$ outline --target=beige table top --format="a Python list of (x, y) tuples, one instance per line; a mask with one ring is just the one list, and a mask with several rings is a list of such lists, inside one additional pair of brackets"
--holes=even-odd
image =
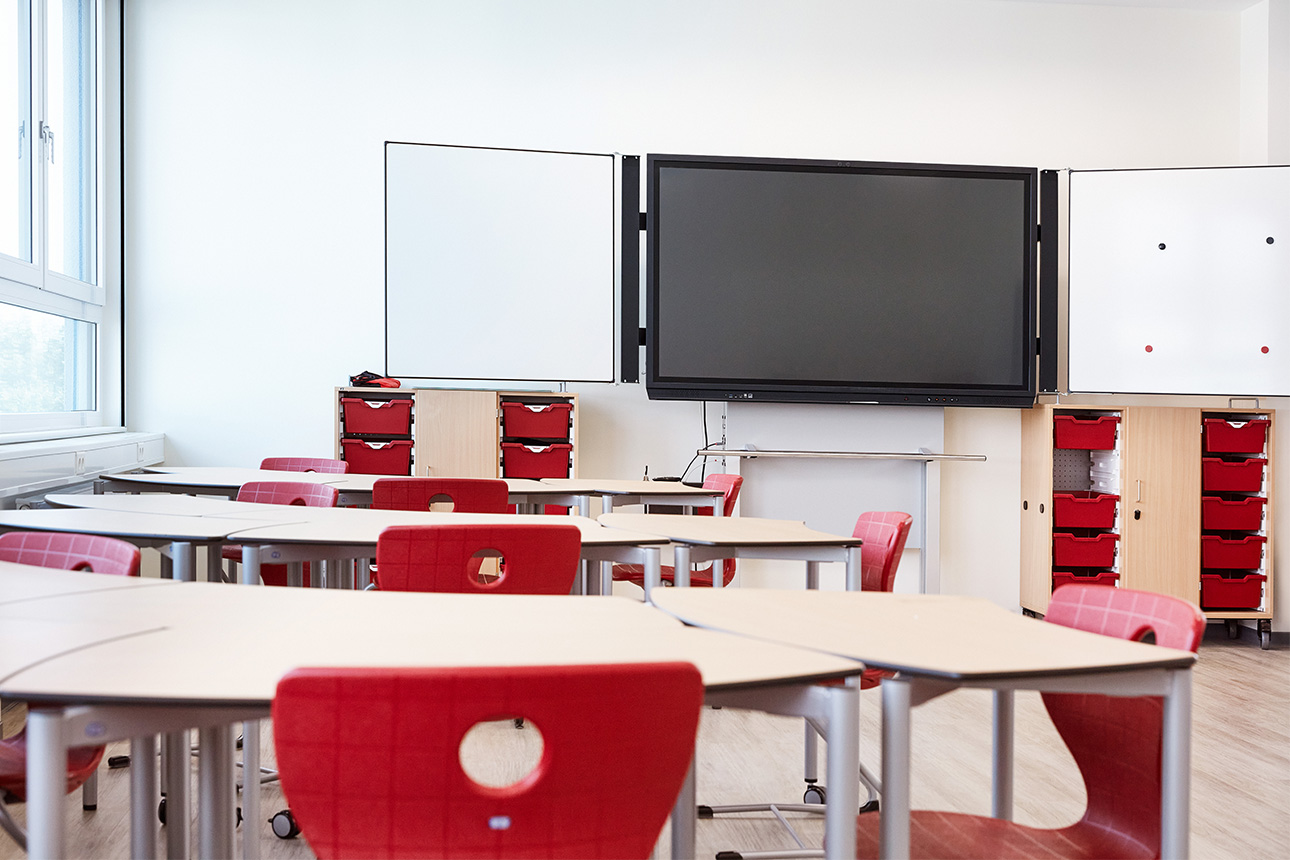
[[(22, 620), (29, 632), (44, 625), (74, 638), (73, 646), (94, 642), (94, 648), (48, 659), (0, 678), (0, 694), (30, 701), (66, 699), (89, 703), (101, 702), (259, 706), (270, 702), (278, 678), (296, 666), (500, 666), (685, 660), (697, 665), (710, 691), (856, 675), (858, 663), (826, 654), (691, 628), (635, 600), (611, 597), (428, 594), (258, 588), (199, 582), (50, 598), (16, 607), (0, 604), (0, 631), (8, 631), (12, 621)], [(255, 648), (210, 648), (216, 640), (255, 642)], [(92, 628), (103, 619), (112, 619), (113, 630)], [(0, 570), (0, 592), (4, 589), (10, 571)], [(114, 641), (123, 630), (138, 633)]]
[(41, 567), (4, 561), (0, 561), (0, 579), (4, 584), (4, 589), (0, 593), (0, 604), (10, 604), (80, 593), (97, 592), (122, 588), (129, 589), (144, 587), (157, 584), (160, 580), (121, 576), (114, 576)]
[(859, 546), (862, 542), (859, 538), (824, 533), (807, 527), (803, 522), (745, 517), (699, 517), (669, 514), (608, 513), (596, 518), (603, 525), (636, 531), (664, 535), (674, 542), (715, 546), (735, 545), (742, 546)]
[(868, 592), (793, 591), (764, 589), (677, 589), (655, 589), (652, 599), (658, 608), (696, 626), (852, 657), (869, 666), (957, 682), (1063, 676), (1127, 670), (1188, 667), (1196, 660), (1192, 653), (1089, 633), (1011, 613), (984, 599), (949, 595), (914, 595)]
[[(248, 520), (213, 516), (187, 516), (135, 511), (82, 508), (63, 508), (38, 510), (0, 511), (0, 530), (28, 530), (76, 532), (90, 534), (152, 539), (163, 541), (216, 541), (248, 526)], [(280, 506), (293, 519), (302, 508), (290, 506)]]
[(48, 494), (44, 500), (55, 508), (65, 508), (118, 511), (132, 513), (215, 517), (277, 521), (296, 519), (298, 506), (291, 506), (241, 502), (226, 499), (165, 493), (128, 494), (122, 493), (102, 494)]
[(710, 497), (724, 494), (723, 490), (692, 487), (679, 482), (618, 479), (576, 478), (543, 478), (540, 482), (572, 494), (672, 496), (701, 496)]
[(287, 543), (353, 545), (374, 544), (384, 528), (394, 525), (438, 525), (530, 523), (540, 525), (575, 525), (581, 530), (583, 545), (606, 546), (636, 546), (668, 543), (666, 537), (653, 533), (606, 527), (589, 518), (573, 515), (478, 514), (447, 512), (419, 512), (334, 508), (295, 508), (303, 513), (296, 522), (256, 526), (245, 526), (231, 535), (239, 543)]
[(346, 477), (346, 474), (273, 470), (263, 470), (255, 468), (215, 466), (161, 466), (145, 467), (145, 472), (108, 475), (107, 479), (164, 485), (179, 485), (235, 488), (252, 481), (288, 481), (330, 484)]

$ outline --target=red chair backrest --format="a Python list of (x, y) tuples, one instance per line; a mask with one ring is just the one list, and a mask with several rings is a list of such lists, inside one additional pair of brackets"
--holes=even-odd
[(372, 507), (377, 509), (429, 511), (432, 502), (451, 501), (454, 511), (474, 513), (509, 513), (507, 482), (499, 479), (464, 478), (399, 477), (378, 479), (373, 485)]
[(263, 459), (260, 465), (261, 470), (301, 472), (334, 473), (338, 474), (347, 473), (350, 465), (345, 460), (318, 458), (274, 457)]
[(237, 497), (237, 501), (267, 504), (298, 505), (320, 507), (335, 507), (339, 495), (337, 488), (325, 484), (306, 482), (248, 482), (240, 487)]
[[(1078, 765), (1085, 782), (1088, 800), (1082, 822), (1118, 836), (1146, 856), (1160, 856), (1161, 747), (1163, 706), (1160, 697), (1115, 697), (1102, 695), (1045, 693), (1042, 698), (1054, 723)], [(1148, 630), (1154, 633), (1157, 645), (1196, 652), (1206, 623), (1198, 606), (1174, 597), (1108, 586), (1078, 584), (1061, 586), (1052, 595), (1046, 621), (1124, 639), (1140, 639)]]
[[(692, 757), (704, 687), (697, 669), (689, 663), (435, 669), (296, 669), (279, 681), (272, 712), (278, 770), (286, 799), (311, 849), (319, 858), (372, 857), (647, 858), (673, 806)], [(459, 750), (463, 737), (476, 723), (514, 717), (534, 725), (544, 745), (538, 766), (516, 784), (500, 788), (480, 785), (462, 769)]]
[[(576, 526), (520, 523), (492, 525), (453, 525), (393, 526), (385, 529), (378, 538), (376, 556), (380, 590), (385, 591), (476, 593), (569, 594), (573, 586), (581, 550), (581, 532)], [(487, 583), (479, 582), (477, 554), (482, 550), (497, 550), (505, 562), (499, 578)]]
[(68, 570), (88, 570), (96, 573), (129, 576), (138, 576), (140, 567), (140, 550), (128, 542), (115, 538), (74, 533), (46, 532), (9, 532), (0, 535), (0, 560), (36, 566)]
[[(743, 476), (719, 473), (706, 476), (702, 485), (704, 489), (719, 489), (724, 490), (723, 516), (732, 516), (743, 480)], [(712, 515), (711, 508), (698, 508), (695, 513), (702, 515)]]
[(852, 535), (861, 539), (861, 588), (865, 591), (892, 591), (896, 572), (912, 525), (912, 516), (902, 512), (893, 511), (889, 512), (864, 512), (858, 518)]

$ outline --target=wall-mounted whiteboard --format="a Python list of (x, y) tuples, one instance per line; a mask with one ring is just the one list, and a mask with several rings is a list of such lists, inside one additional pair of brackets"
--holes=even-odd
[(386, 142), (386, 374), (397, 377), (476, 380), (613, 381), (616, 283), (615, 168), (613, 155), (482, 148)]
[(1070, 391), (1099, 392), (1281, 396), (1290, 394), (1290, 187), (1290, 166), (1094, 171), (1073, 171), (1070, 177), (1068, 379)]

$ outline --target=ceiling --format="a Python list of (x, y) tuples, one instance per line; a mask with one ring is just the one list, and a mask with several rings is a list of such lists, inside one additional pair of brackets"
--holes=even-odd
[(1259, 0), (1020, 0), (1024, 2), (1059, 3), (1086, 5), (1121, 6), (1130, 7), (1187, 9), (1218, 12), (1238, 12), (1258, 4)]

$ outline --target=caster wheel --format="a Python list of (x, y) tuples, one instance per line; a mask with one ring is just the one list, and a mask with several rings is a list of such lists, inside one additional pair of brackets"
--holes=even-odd
[(1259, 630), (1261, 650), (1269, 650), (1271, 647), (1271, 622), (1267, 620), (1259, 620)]
[(812, 804), (826, 804), (826, 791), (824, 786), (812, 785), (807, 788), (803, 795), (803, 803)]
[(109, 757), (107, 763), (109, 769), (119, 769), (129, 767), (130, 763), (130, 755), (118, 755)]
[(1229, 639), (1238, 639), (1240, 636), (1240, 627), (1238, 622), (1234, 620), (1227, 620), (1226, 625), (1227, 635)]
[(862, 805), (859, 809), (859, 814), (878, 811), (880, 807), (880, 803), (878, 799), (874, 799)]
[(525, 722), (523, 718), (516, 718), (513, 720), (513, 724), (516, 729), (520, 729), (524, 728)]
[(281, 839), (291, 839), (299, 835), (300, 831), (297, 823), (289, 809), (284, 809), (274, 814), (269, 822), (275, 836)]
[(162, 797), (158, 806), (157, 815), (160, 822), (163, 826), (166, 822), (166, 798)]

